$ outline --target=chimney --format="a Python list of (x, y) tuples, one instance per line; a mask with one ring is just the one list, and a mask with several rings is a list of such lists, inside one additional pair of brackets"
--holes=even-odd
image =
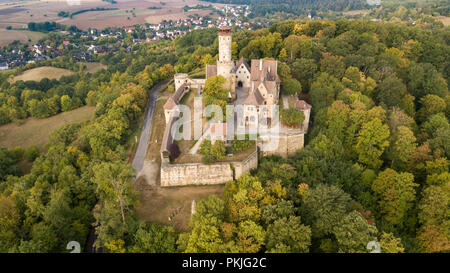
[(259, 70), (262, 71), (262, 66), (263, 68), (262, 63), (263, 65), (263, 61), (261, 58), (260, 61)]

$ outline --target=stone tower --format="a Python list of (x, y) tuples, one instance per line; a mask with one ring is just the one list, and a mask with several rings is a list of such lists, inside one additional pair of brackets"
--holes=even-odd
[(219, 33), (218, 32), (219, 40), (219, 62), (223, 63), (232, 62), (232, 58), (231, 54), (232, 50), (232, 40), (231, 35), (232, 37), (231, 28), (229, 27), (221, 27)]
[(217, 62), (217, 75), (223, 76), (227, 81), (226, 87), (234, 93), (234, 80), (233, 82), (234, 77), (232, 77), (231, 72), (234, 66), (234, 62), (232, 59), (232, 37), (231, 28), (225, 26), (220, 28), (218, 35), (219, 41), (219, 58)]

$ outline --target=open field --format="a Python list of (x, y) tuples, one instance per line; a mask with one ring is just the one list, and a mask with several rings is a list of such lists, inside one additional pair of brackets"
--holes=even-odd
[(44, 119), (30, 118), (26, 119), (22, 124), (12, 123), (0, 126), (0, 147), (6, 147), (11, 148), (19, 146), (26, 148), (33, 145), (37, 146), (42, 150), (49, 139), (49, 135), (55, 130), (66, 124), (83, 122), (90, 119), (94, 113), (95, 107), (85, 106), (80, 108)]
[(182, 9), (178, 9), (173, 12), (169, 11), (168, 9), (168, 13), (160, 14), (163, 12), (146, 17), (145, 20), (148, 23), (152, 24), (156, 24), (164, 20), (173, 20), (184, 19), (188, 18), (189, 15), (193, 15), (197, 14), (201, 16), (204, 16), (209, 15), (209, 16), (213, 17), (217, 16), (218, 15), (214, 14), (215, 16), (211, 15), (210, 15), (211, 11), (212, 10), (189, 10), (188, 12), (184, 12)]
[(99, 70), (102, 69), (106, 69), (107, 67), (107, 66), (98, 62), (83, 62), (84, 66), (85, 64), (86, 66), (85, 72), (88, 73), (94, 73)]
[(12, 30), (0, 29), (0, 46), (4, 46), (9, 44), (16, 40), (20, 41), (22, 43), (26, 43), (30, 41), (32, 43), (36, 43), (42, 38), (46, 36), (46, 34), (44, 33), (25, 30)]
[(438, 18), (444, 25), (446, 27), (450, 25), (450, 17), (444, 16), (439, 16)]
[[(52, 21), (66, 25), (74, 25), (81, 29), (95, 28), (100, 29), (112, 26), (128, 26), (136, 24), (151, 23), (158, 23), (165, 19), (170, 20), (183, 19), (190, 15), (198, 14), (205, 15), (209, 14), (212, 10), (192, 10), (185, 13), (183, 10), (184, 5), (194, 6), (198, 4), (208, 5), (209, 3), (193, 0), (115, 0), (119, 3), (113, 4), (99, 0), (82, 0), (80, 5), (69, 5), (66, 0), (52, 0), (40, 1), (34, 0), (19, 2), (12, 0), (0, 1), (0, 29), (10, 26), (14, 28), (24, 28), (30, 20), (35, 22)], [(89, 11), (73, 16), (73, 18), (65, 18), (57, 16), (59, 12), (63, 11), (72, 13), (76, 11), (87, 9), (98, 8), (96, 7), (109, 9), (113, 8), (117, 10), (95, 11)], [(150, 7), (158, 7), (161, 9), (147, 9)], [(224, 4), (212, 4), (217, 6), (221, 6)]]
[(349, 11), (346, 11), (342, 13), (347, 16), (363, 15), (363, 16), (368, 14), (371, 11), (369, 10), (353, 10)]
[(44, 78), (54, 79), (58, 79), (62, 77), (63, 76), (68, 76), (74, 74), (74, 72), (66, 69), (51, 67), (44, 66), (44, 67), (33, 68), (33, 69), (28, 70), (17, 76), (12, 79), (12, 82), (15, 82), (19, 80), (28, 81), (30, 80), (35, 81), (39, 81), (43, 79)]
[[(191, 213), (192, 200), (196, 200), (197, 204), (200, 200), (208, 198), (208, 196), (215, 194), (220, 196), (223, 193), (224, 187), (223, 185), (213, 185), (209, 186), (194, 186), (178, 187), (162, 188), (158, 187), (152, 188), (148, 187), (147, 190), (140, 190), (140, 203), (136, 210), (138, 217), (142, 220), (166, 224), (172, 224), (178, 230), (187, 231)], [(168, 217), (178, 211), (171, 221)]]

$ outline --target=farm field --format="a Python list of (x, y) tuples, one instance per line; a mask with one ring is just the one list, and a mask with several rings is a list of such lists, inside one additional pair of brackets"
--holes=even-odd
[[(119, 27), (147, 23), (158, 23), (165, 19), (171, 20), (183, 19), (195, 14), (204, 15), (210, 14), (211, 10), (191, 10), (187, 12), (182, 11), (185, 5), (192, 6), (199, 4), (207, 5), (211, 3), (208, 3), (196, 0), (167, 0), (163, 1), (155, 0), (117, 0), (117, 4), (113, 4), (100, 0), (85, 0), (81, 1), (81, 5), (68, 5), (65, 0), (57, 0), (37, 1), (33, 0), (21, 2), (20, 5), (11, 0), (0, 2), (0, 15), (2, 19), (0, 23), (0, 29), (4, 29), (8, 26), (15, 28), (25, 28), (28, 22), (32, 21), (36, 22), (51, 21), (66, 25), (74, 25), (81, 29), (95, 28), (100, 29), (115, 26)], [(58, 16), (59, 11), (63, 11), (71, 13), (81, 10), (94, 8), (98, 7), (108, 9), (114, 8), (114, 10), (96, 11), (89, 11), (70, 17), (63, 18)], [(160, 9), (149, 9), (149, 7), (157, 7)], [(224, 4), (212, 4), (217, 6), (221, 6)]]
[(43, 79), (44, 78), (54, 79), (58, 79), (62, 77), (63, 76), (68, 76), (74, 74), (74, 72), (66, 69), (51, 67), (46, 66), (42, 67), (35, 68), (28, 70), (17, 76), (12, 79), (12, 82), (15, 82), (19, 80), (28, 81), (30, 80), (35, 81), (39, 81)]
[(14, 148), (15, 147), (20, 146), (24, 148), (34, 145), (38, 147), (42, 150), (44, 149), (44, 145), (48, 142), (50, 133), (66, 124), (77, 123), (86, 121), (90, 119), (94, 113), (95, 107), (91, 106), (86, 106), (67, 112), (62, 113), (45, 119), (31, 118), (26, 119), (22, 124), (12, 123), (0, 126), (0, 147)]
[(12, 30), (0, 29), (0, 46), (4, 46), (9, 44), (16, 40), (20, 41), (21, 43), (25, 43), (29, 42), (30, 39), (32, 44), (37, 42), (42, 38), (46, 36), (46, 34), (44, 33), (37, 32), (25, 30)]
[(441, 20), (441, 21), (444, 25), (446, 27), (450, 25), (450, 17), (444, 16), (439, 16), (438, 19)]

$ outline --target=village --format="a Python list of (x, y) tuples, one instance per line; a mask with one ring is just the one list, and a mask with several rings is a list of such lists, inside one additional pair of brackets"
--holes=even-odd
[(258, 27), (253, 25), (248, 22), (248, 17), (251, 13), (249, 6), (245, 5), (238, 5), (228, 6), (226, 5), (222, 7), (212, 6), (204, 6), (213, 9), (216, 14), (220, 15), (217, 19), (210, 16), (190, 16), (186, 19), (170, 20), (164, 20), (157, 24), (149, 24), (149, 23), (123, 27), (112, 27), (101, 30), (91, 28), (85, 31), (72, 27), (62, 30), (56, 29), (50, 32), (46, 39), (41, 39), (41, 41), (35, 44), (25, 45), (15, 42), (0, 49), (0, 71), (14, 68), (19, 66), (51, 59), (61, 56), (70, 56), (76, 61), (81, 61), (88, 62), (93, 60), (96, 54), (105, 53), (117, 53), (121, 48), (125, 48), (128, 52), (132, 50), (132, 46), (138, 44), (156, 42), (162, 40), (173, 40), (184, 35), (188, 32), (194, 30), (210, 28), (218, 28), (224, 26), (233, 26), (239, 29), (250, 29)]

